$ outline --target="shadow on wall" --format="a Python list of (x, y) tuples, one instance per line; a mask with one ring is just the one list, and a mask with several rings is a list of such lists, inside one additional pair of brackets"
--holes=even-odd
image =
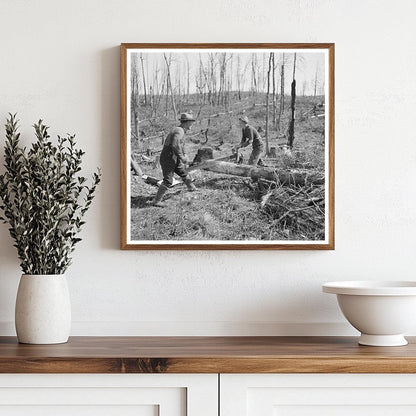
[(101, 235), (100, 241), (103, 249), (120, 249), (120, 192), (120, 47), (118, 46), (101, 51), (100, 68), (101, 79), (99, 95), (99, 100), (101, 107), (101, 121), (100, 125), (101, 149), (101, 167), (103, 173), (101, 187), (101, 192), (102, 198), (100, 231)]

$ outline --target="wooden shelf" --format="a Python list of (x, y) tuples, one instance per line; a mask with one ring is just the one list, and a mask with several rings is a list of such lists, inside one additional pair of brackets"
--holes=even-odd
[(0, 337), (0, 373), (416, 373), (416, 338), (408, 337), (409, 345), (401, 347), (376, 347), (358, 346), (356, 337), (71, 337), (67, 344), (49, 345), (32, 345), (18, 344), (16, 337)]

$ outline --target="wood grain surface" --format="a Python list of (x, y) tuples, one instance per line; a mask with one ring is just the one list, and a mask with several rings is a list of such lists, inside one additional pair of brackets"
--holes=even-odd
[(401, 347), (377, 347), (359, 346), (355, 337), (71, 337), (67, 344), (47, 345), (35, 345), (19, 344), (15, 337), (0, 337), (0, 373), (7, 373), (416, 373), (416, 338), (409, 338), (409, 345)]

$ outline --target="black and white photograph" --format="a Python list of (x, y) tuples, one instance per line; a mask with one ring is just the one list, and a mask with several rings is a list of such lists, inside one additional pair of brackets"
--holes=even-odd
[(333, 244), (333, 44), (201, 45), (158, 45), (122, 44), (122, 50), (122, 248), (158, 249), (333, 249)]

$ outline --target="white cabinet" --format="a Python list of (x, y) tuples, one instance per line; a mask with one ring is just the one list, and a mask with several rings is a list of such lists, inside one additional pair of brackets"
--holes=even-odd
[(349, 416), (354, 415), (363, 416), (414, 416), (416, 412), (416, 376), (403, 374), (272, 374), (259, 375), (245, 374), (222, 374), (220, 378), (220, 416)]
[(44, 374), (0, 374), (0, 416), (128, 416), (218, 416), (218, 374), (201, 375), (197, 374), (184, 375), (162, 374), (58, 374), (54, 375)]
[(0, 374), (0, 416), (281, 416), (412, 416), (416, 415), (416, 375), (398, 374), (261, 374), (102, 374)]

